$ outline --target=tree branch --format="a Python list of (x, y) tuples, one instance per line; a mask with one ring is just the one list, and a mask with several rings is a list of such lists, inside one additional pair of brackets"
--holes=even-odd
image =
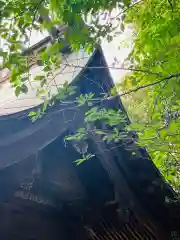
[(170, 80), (170, 79), (180, 77), (180, 74), (174, 74), (172, 75), (171, 75), (167, 77), (161, 79), (161, 80), (147, 84), (139, 86), (139, 87), (132, 89), (119, 95), (121, 97), (137, 91), (141, 89), (142, 89), (156, 85), (160, 84), (162, 82)]

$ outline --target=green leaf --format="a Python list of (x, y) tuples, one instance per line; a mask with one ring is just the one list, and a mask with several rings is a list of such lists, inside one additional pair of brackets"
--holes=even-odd
[(100, 131), (96, 131), (96, 134), (102, 135), (106, 134), (104, 132)]
[(83, 159), (78, 159), (73, 162), (77, 165), (75, 166), (78, 166), (84, 162), (85, 160), (86, 162), (86, 158), (81, 158)]
[(107, 36), (107, 41), (110, 42), (113, 40), (113, 37), (110, 35)]
[(8, 35), (7, 33), (3, 33), (2, 35), (1, 33), (1, 38), (6, 39)]
[(28, 91), (28, 87), (24, 84), (22, 84), (20, 88), (20, 90), (21, 92), (26, 94)]
[(40, 66), (44, 66), (44, 62), (41, 60), (37, 60), (37, 65)]
[(121, 23), (120, 28), (123, 33), (125, 29), (125, 28), (123, 23)]
[(64, 139), (69, 141), (74, 140), (76, 140), (76, 135), (71, 135), (73, 136), (66, 136)]
[(112, 96), (116, 96), (117, 95), (117, 91), (116, 87), (114, 87), (110, 89), (110, 93)]
[(15, 95), (18, 97), (20, 95), (21, 91), (21, 87), (19, 86), (17, 86), (15, 90)]
[(51, 66), (46, 65), (43, 69), (43, 71), (48, 72), (52, 70)]
[(33, 112), (33, 111), (29, 113), (28, 116), (32, 117), (37, 115), (37, 112)]
[(43, 89), (38, 89), (36, 92), (37, 97), (38, 96), (43, 95), (47, 95), (48, 91), (49, 90)]
[(33, 79), (40, 81), (44, 79), (46, 77), (41, 75), (40, 75), (38, 76), (37, 76)]

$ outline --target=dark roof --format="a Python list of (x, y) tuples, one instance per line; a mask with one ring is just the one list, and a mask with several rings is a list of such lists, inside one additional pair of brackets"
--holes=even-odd
[[(34, 154), (52, 141), (58, 137), (72, 125), (76, 123), (80, 124), (83, 120), (83, 111), (81, 114), (77, 114), (75, 121), (64, 123), (64, 112), (62, 111), (62, 107), (58, 102), (54, 106), (49, 109), (43, 118), (38, 120), (33, 123), (27, 115), (30, 110), (21, 111), (21, 112), (4, 116), (0, 116), (0, 168), (2, 168), (11, 165), (11, 164), (24, 159), (28, 157), (29, 155)], [(100, 54), (104, 60), (102, 53), (98, 48), (91, 57), (88, 62), (84, 69), (82, 69), (78, 76), (73, 80), (73, 83), (78, 85), (82, 78), (85, 71), (89, 69), (86, 67), (91, 64), (96, 54)], [(72, 118), (77, 110), (68, 109), (67, 106), (66, 115), (67, 120)], [(112, 80), (109, 74), (108, 80), (112, 85)]]

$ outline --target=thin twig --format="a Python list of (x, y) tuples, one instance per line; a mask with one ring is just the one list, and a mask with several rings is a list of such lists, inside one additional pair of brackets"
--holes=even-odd
[(140, 72), (149, 74), (159, 76), (157, 77), (162, 77), (164, 76), (159, 73), (150, 71), (146, 69), (142, 69), (130, 68), (121, 67), (107, 66), (90, 66), (92, 67), (87, 66), (75, 65), (74, 64), (62, 63), (62, 65), (65, 65), (69, 67), (74, 67), (84, 69), (107, 69), (118, 70), (122, 70), (134, 72)]
[(118, 13), (115, 17), (110, 18), (110, 20), (112, 20), (116, 19), (120, 16), (122, 16), (120, 15), (126, 12), (130, 9), (131, 9), (140, 3), (144, 1), (141, 0), (132, 4), (128, 7), (122, 11)]

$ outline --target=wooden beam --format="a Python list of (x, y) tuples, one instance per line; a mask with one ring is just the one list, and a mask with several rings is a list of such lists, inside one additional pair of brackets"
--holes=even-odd
[[(90, 137), (93, 141), (96, 154), (97, 157), (101, 163), (104, 169), (107, 171), (108, 175), (114, 186), (115, 195), (115, 199), (119, 204), (119, 212), (121, 219), (128, 221), (129, 219), (129, 210), (131, 210), (139, 215), (139, 216), (144, 223), (145, 224), (149, 224), (149, 222), (153, 222), (152, 218), (149, 215), (142, 205), (141, 207), (140, 204), (137, 198), (131, 190), (122, 173), (114, 160), (114, 156), (112, 152), (108, 147), (106, 143), (102, 140), (101, 136), (93, 134), (90, 134)], [(158, 223), (156, 221), (154, 225), (158, 235), (160, 236), (162, 235), (161, 230), (162, 230)], [(167, 239), (165, 238), (159, 238), (162, 239)]]

